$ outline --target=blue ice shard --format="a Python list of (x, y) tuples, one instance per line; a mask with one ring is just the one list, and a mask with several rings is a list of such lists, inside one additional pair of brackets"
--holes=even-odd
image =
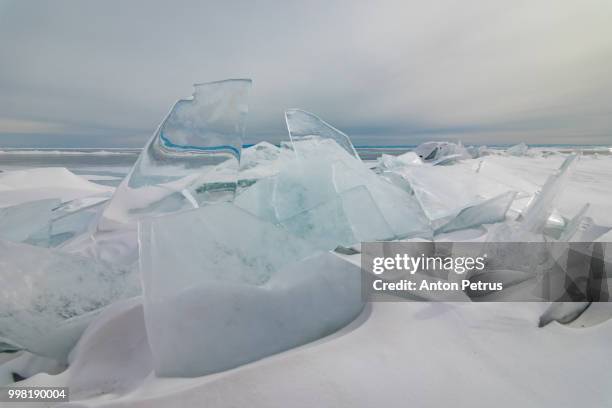
[(146, 146), (129, 174), (119, 187), (104, 213), (99, 226), (101, 230), (114, 229), (117, 223), (122, 224), (129, 223), (145, 216), (175, 212), (200, 206), (207, 203), (232, 200), (235, 193), (239, 168), (244, 129), (244, 120), (248, 111), (247, 99), (251, 84), (251, 79), (231, 79), (215, 82), (196, 84), (192, 98), (178, 100)]

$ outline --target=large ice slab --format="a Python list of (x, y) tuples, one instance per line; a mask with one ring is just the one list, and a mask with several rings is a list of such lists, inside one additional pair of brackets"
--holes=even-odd
[[(83, 234), (94, 232), (97, 217), (103, 209), (106, 198), (95, 196), (89, 199), (81, 199), (62, 204), (59, 199), (49, 199), (27, 202), (4, 208), (0, 208), (0, 239), (15, 242), (20, 242), (43, 247), (56, 247), (71, 239)], [(88, 200), (94, 204), (87, 204)]]
[(296, 152), (300, 154), (299, 146), (295, 146), (296, 141), (312, 139), (311, 140), (323, 139), (333, 140), (349, 154), (359, 160), (359, 156), (349, 138), (346, 134), (335, 128), (317, 116), (309, 112), (298, 109), (290, 109), (285, 112), (285, 116), (288, 130)]
[(236, 187), (244, 128), (244, 119), (248, 111), (247, 98), (251, 85), (251, 79), (233, 79), (195, 85), (195, 90), (192, 98), (177, 101), (146, 146), (129, 174), (117, 189), (100, 223), (100, 230), (113, 229), (117, 223), (123, 224), (135, 221), (144, 216), (174, 212), (199, 206), (206, 203), (233, 199)]
[(217, 204), (190, 211), (141, 221), (140, 230), (141, 254), (140, 260), (145, 292), (145, 318), (156, 373), (161, 376), (199, 376), (228, 369), (319, 338), (342, 327), (353, 319), (362, 309), (359, 268), (328, 253), (315, 251), (310, 244), (273, 225), (260, 220), (231, 204)]
[(28, 202), (4, 208), (0, 208), (0, 239), (15, 242), (24, 242), (35, 245), (48, 246), (50, 242), (51, 226), (53, 215), (53, 210), (61, 204), (60, 200), (56, 199), (46, 199)]
[(58, 247), (66, 244), (70, 241), (78, 238), (82, 236), (89, 236), (95, 232), (97, 222), (103, 211), (108, 200), (95, 200), (92, 204), (80, 203), (68, 203), (56, 209), (53, 220), (51, 224), (49, 244), (50, 247)]
[(125, 296), (132, 296), (139, 291), (137, 278), (131, 270), (114, 268), (107, 264), (92, 259), (43, 248), (22, 244), (0, 241), (0, 337), (10, 344), (37, 354), (58, 359), (64, 359), (93, 315), (103, 307)]
[(506, 214), (516, 196), (517, 192), (508, 192), (493, 198), (463, 209), (453, 218), (447, 223), (436, 230), (436, 233), (444, 233), (451, 232), (463, 229), (476, 227), (485, 224), (491, 224), (505, 221)]
[(405, 190), (375, 174), (364, 166), (354, 166), (353, 163), (341, 162), (334, 164), (334, 182), (338, 191), (345, 191), (360, 186), (365, 186), (373, 198), (382, 215), (394, 233), (394, 239), (400, 239), (418, 237), (430, 238), (431, 234), (431, 225), (421, 206), (414, 196)]
[[(236, 205), (263, 220), (280, 225), (296, 236), (306, 240), (319, 249), (332, 250), (339, 246), (349, 246), (364, 241), (393, 239), (397, 236), (386, 220), (368, 189), (362, 185), (337, 193), (333, 190), (319, 196), (316, 191), (313, 195), (300, 182), (288, 183), (293, 188), (288, 191), (275, 190), (278, 182), (277, 178), (263, 179), (236, 198)], [(312, 181), (315, 186), (319, 179), (314, 178)]]
[[(295, 160), (283, 167), (276, 178), (273, 193), (271, 197), (272, 204), (275, 211), (277, 220), (282, 221), (302, 212), (333, 199), (337, 196), (338, 190), (334, 183), (334, 167), (332, 163), (324, 158), (306, 157), (301, 160)], [(344, 153), (334, 142), (325, 144)], [(300, 142), (305, 145), (310, 142)]]
[[(573, 240), (573, 238), (579, 236), (580, 229), (584, 222), (586, 218), (586, 214), (590, 206), (587, 202), (580, 210), (572, 219), (568, 220), (563, 229), (558, 240), (563, 241), (568, 241)], [(589, 240), (593, 242), (593, 239)]]
[(243, 149), (240, 162), (239, 185), (241, 187), (249, 186), (255, 181), (264, 178), (273, 176), (277, 174), (282, 166), (287, 162), (295, 159), (295, 154), (290, 145), (284, 143), (279, 147), (264, 141)]
[[(261, 179), (254, 185), (239, 194), (235, 200), (236, 205), (250, 213), (264, 220), (274, 223), (279, 223), (303, 212), (336, 198), (337, 192), (333, 178), (333, 166), (331, 161), (316, 157), (306, 156), (304, 160), (296, 160), (295, 155), (292, 160), (283, 162), (278, 170), (278, 174), (272, 177)], [(336, 144), (332, 141), (324, 141), (320, 143), (337, 150), (350, 159), (348, 155)], [(298, 142), (304, 144), (303, 152), (306, 153), (311, 146), (311, 142)]]
[(285, 162), (275, 177), (261, 180), (240, 194), (235, 201), (237, 205), (259, 218), (282, 225), (298, 236), (308, 240), (321, 249), (333, 249), (339, 245), (345, 246), (368, 240), (395, 239), (419, 236), (431, 237), (429, 221), (412, 195), (374, 173), (361, 162), (350, 155), (332, 140), (301, 140), (295, 142), (302, 154), (291, 162)]
[[(179, 214), (175, 214), (143, 220), (139, 229), (139, 235), (141, 242), (141, 265), (146, 291), (147, 284), (154, 283), (147, 293), (155, 298), (168, 292), (179, 291), (187, 285), (197, 282), (207, 282), (217, 280), (249, 284), (262, 284), (269, 280), (273, 274), (286, 265), (304, 258), (316, 252), (312, 245), (294, 237), (283, 229), (263, 221), (230, 204), (217, 204)], [(172, 253), (185, 255), (183, 256), (168, 256)], [(200, 261), (194, 263), (194, 256)]]
[(397, 174), (406, 179), (414, 192), (414, 197), (418, 202), (426, 215), (431, 221), (445, 220), (456, 215), (461, 209), (471, 206), (482, 200), (479, 188), (482, 178), (470, 170), (456, 166), (412, 166), (396, 170)]
[(334, 198), (298, 214), (281, 222), (281, 225), (294, 234), (310, 242), (318, 248), (325, 250), (331, 250), (341, 246), (348, 247), (364, 241), (381, 241), (395, 238), (395, 233), (384, 218), (370, 193), (365, 186), (359, 186), (340, 193)]
[[(412, 194), (388, 181), (387, 179), (376, 174), (360, 161), (355, 159), (334, 143), (314, 142), (305, 140), (296, 143), (301, 152), (297, 165), (303, 168), (314, 167), (313, 171), (304, 170), (308, 173), (326, 172), (331, 168), (333, 185), (336, 192), (342, 192), (360, 186), (366, 186), (387, 223), (392, 229), (397, 239), (421, 236), (431, 236), (429, 221), (419, 203)], [(327, 179), (317, 183), (321, 190), (329, 190)]]
[(565, 185), (577, 156), (571, 155), (566, 158), (557, 172), (550, 176), (537, 194), (533, 198), (526, 209), (522, 213), (519, 219), (521, 225), (521, 229), (529, 233), (541, 233), (554, 208), (555, 201)]

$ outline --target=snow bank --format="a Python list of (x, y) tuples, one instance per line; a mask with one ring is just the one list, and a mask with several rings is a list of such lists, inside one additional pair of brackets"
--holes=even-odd
[[(104, 338), (109, 345), (87, 354), (100, 362), (85, 372), (83, 363), (77, 374), (91, 377), (98, 370), (117, 380), (91, 388), (105, 391), (105, 396), (74, 402), (73, 406), (102, 407), (142, 407), (155, 408), (181, 406), (250, 407), (290, 406), (301, 407), (323, 406), (346, 407), (366, 407), (397, 404), (401, 401), (417, 406), (445, 406), (548, 407), (569, 405), (606, 406), (612, 404), (612, 394), (606, 392), (609, 379), (607, 358), (608, 340), (612, 334), (612, 326), (607, 322), (584, 330), (553, 324), (543, 328), (537, 328), (538, 318), (547, 305), (535, 303), (483, 303), (475, 304), (382, 302), (370, 305), (353, 324), (333, 335), (316, 342), (220, 374), (188, 379), (146, 377), (141, 383), (142, 373), (148, 362), (132, 357), (120, 340), (125, 336), (132, 338), (129, 327), (140, 325), (138, 314), (117, 313), (118, 324), (108, 323)], [(40, 375), (25, 381), (22, 385), (71, 384), (63, 377)], [(127, 373), (136, 373), (139, 380), (127, 392), (123, 386)], [(121, 365), (110, 344), (117, 344), (119, 356), (125, 351), (125, 360)], [(137, 351), (141, 346), (129, 341)]]
[(58, 199), (62, 201), (68, 201), (94, 195), (108, 196), (115, 190), (111, 187), (103, 186), (89, 181), (72, 173), (64, 168), (37, 168), (33, 169), (0, 172), (0, 207), (4, 207), (43, 199)]

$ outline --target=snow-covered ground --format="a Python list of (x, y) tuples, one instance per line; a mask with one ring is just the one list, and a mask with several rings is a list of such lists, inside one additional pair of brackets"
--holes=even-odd
[(90, 328), (74, 353), (76, 357), (68, 371), (55, 376), (39, 374), (20, 385), (70, 385), (73, 398), (84, 398), (74, 406), (136, 407), (210, 406), (219, 407), (251, 406), (255, 407), (312, 406), (365, 407), (392, 405), (410, 406), (507, 407), (610, 406), (612, 395), (609, 391), (609, 343), (612, 338), (612, 325), (604, 324), (582, 329), (553, 324), (543, 328), (537, 328), (538, 317), (546, 305), (535, 303), (372, 303), (350, 326), (324, 339), (223, 373), (190, 379), (158, 378), (151, 374), (150, 352), (143, 334), (142, 309), (134, 303), (109, 311), (96, 326)]

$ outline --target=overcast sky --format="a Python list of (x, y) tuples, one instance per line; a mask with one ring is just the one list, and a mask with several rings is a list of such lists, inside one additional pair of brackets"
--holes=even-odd
[(406, 1), (175, 1), (0, 1), (0, 146), (77, 147), (142, 146), (176, 99), (191, 95), (191, 83), (246, 76), (253, 79), (246, 141), (277, 140), (285, 136), (283, 109), (298, 107), (315, 113), (350, 135), (356, 144), (370, 142), (410, 144), (429, 139), (460, 139), (469, 143), (612, 143), (612, 1), (536, 1)]

